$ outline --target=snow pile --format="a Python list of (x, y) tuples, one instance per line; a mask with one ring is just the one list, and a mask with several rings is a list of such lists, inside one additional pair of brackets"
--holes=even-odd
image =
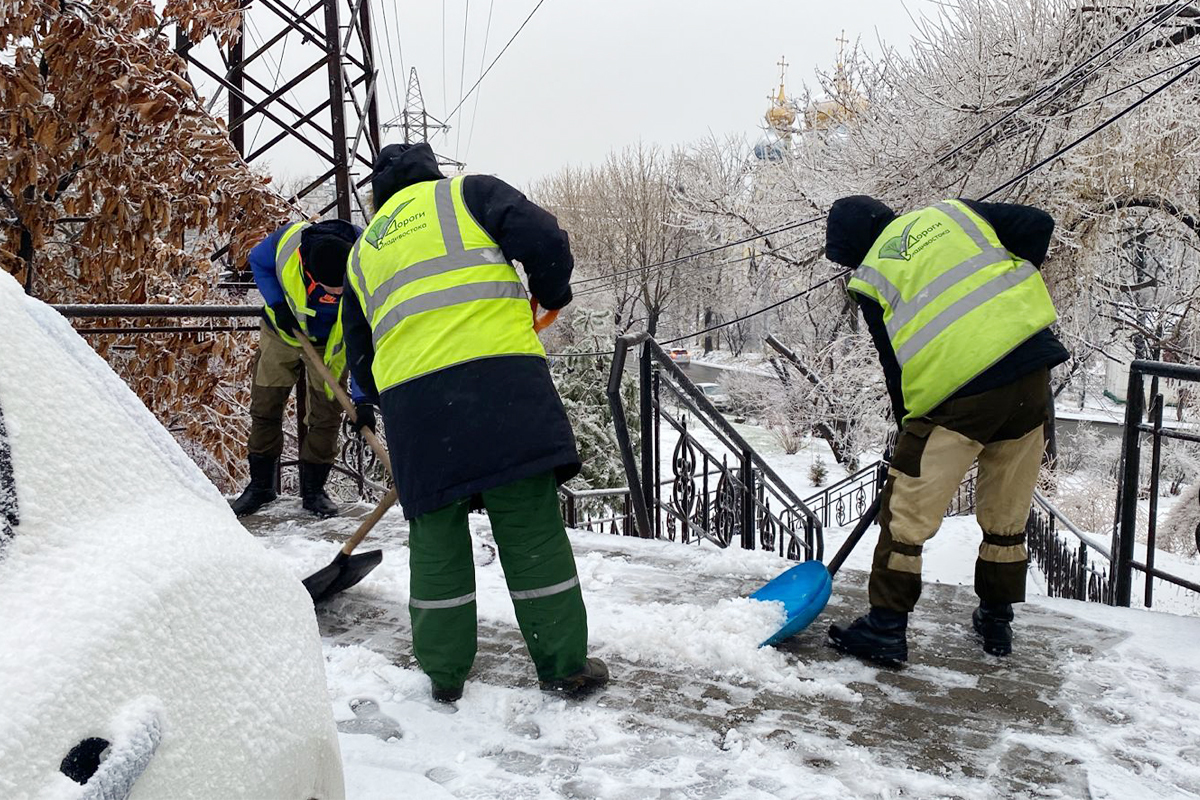
[(0, 406), (12, 473), (0, 472), (11, 536), (0, 542), (0, 791), (5, 798), (82, 796), (85, 788), (59, 772), (62, 761), (80, 742), (95, 736), (111, 743), (86, 790), (95, 797), (98, 787), (119, 797), (132, 784), (132, 798), (239, 797), (339, 798), (343, 793), (340, 758), (326, 691), (322, 656), (310, 598), (278, 557), (263, 550), (237, 523), (225, 501), (120, 379), (53, 310), (24, 296), (15, 280), (0, 273)]

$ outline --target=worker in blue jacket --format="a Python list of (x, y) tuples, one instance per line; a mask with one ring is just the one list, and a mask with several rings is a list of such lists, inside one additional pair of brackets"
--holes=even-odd
[[(283, 449), (283, 418), (288, 398), (305, 362), (298, 337), (306, 336), (320, 354), (337, 343), (329, 341), (335, 332), (349, 251), (361, 229), (343, 220), (328, 220), (315, 223), (300, 222), (283, 226), (253, 248), (248, 256), (254, 279), (265, 303), (251, 391), (251, 429), (248, 443), (250, 483), (231, 505), (238, 517), (250, 514), (277, 498), (278, 463)], [(342, 411), (310, 365), (307, 372), (307, 398), (306, 433), (300, 452), (300, 486), (303, 507), (321, 517), (335, 516), (339, 511), (324, 489), (335, 458)], [(359, 412), (361, 425), (374, 425), (372, 407), (364, 405)], [(352, 385), (356, 400), (361, 393)]]

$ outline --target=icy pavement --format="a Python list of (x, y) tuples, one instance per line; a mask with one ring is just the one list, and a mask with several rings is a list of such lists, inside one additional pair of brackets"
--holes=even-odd
[[(339, 727), (349, 798), (587, 798), (1200, 797), (1200, 677), (1194, 657), (1200, 620), (1034, 597), (1018, 611), (1015, 655), (1003, 660), (983, 655), (967, 626), (975, 595), (958, 584), (970, 563), (928, 585), (910, 629), (911, 663), (900, 671), (877, 669), (843, 657), (823, 645), (827, 624), (865, 609), (865, 574), (851, 570), (839, 575), (829, 609), (810, 629), (777, 650), (755, 648), (777, 621), (771, 608), (739, 599), (789, 565), (771, 555), (572, 533), (590, 619), (592, 647), (611, 667), (615, 683), (603, 694), (576, 704), (542, 695), (517, 630), (499, 564), (481, 547), (476, 562), (481, 623), (479, 657), (456, 710), (436, 705), (413, 659), (407, 608), (407, 525), (392, 511), (364, 547), (383, 546), (385, 561), (365, 582), (318, 611), (330, 693)], [(352, 517), (317, 522), (286, 499), (246, 524), (303, 576), (328, 562), (355, 522)], [(471, 517), (480, 539), (488, 539), (485, 517)], [(968, 521), (954, 521), (960, 535)]]

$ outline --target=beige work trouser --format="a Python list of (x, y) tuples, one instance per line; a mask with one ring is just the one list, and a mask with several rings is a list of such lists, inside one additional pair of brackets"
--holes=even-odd
[(1004, 386), (976, 395), (948, 400), (924, 417), (908, 421), (899, 437), (884, 490), (880, 515), (881, 534), (874, 557), (869, 587), (870, 605), (905, 612), (912, 611), (921, 593), (922, 551), (925, 542), (935, 535), (961, 481), (977, 458), (979, 466), (976, 488), (977, 519), (984, 533), (975, 566), (975, 590), (981, 600), (997, 603), (1023, 602), (1028, 558), (1025, 542), (1025, 528), (1044, 450), (1044, 424), (1048, 415), (1048, 371), (1045, 367)]
[[(259, 346), (255, 358), (250, 410), (252, 423), (247, 450), (252, 454), (276, 458), (282, 453), (284, 443), (283, 418), (288, 399), (300, 376), (304, 359), (302, 350), (287, 343), (264, 322), (260, 326)], [(342, 411), (337, 401), (326, 398), (323, 379), (310, 366), (306, 369), (307, 390), (306, 397), (307, 412), (304, 421), (306, 432), (299, 459), (306, 463), (329, 464), (336, 460), (339, 429), (342, 418)], [(314, 344), (318, 353), (323, 355), (324, 345)]]

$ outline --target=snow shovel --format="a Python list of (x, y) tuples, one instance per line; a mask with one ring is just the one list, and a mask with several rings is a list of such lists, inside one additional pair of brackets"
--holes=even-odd
[(315, 604), (357, 584), (382, 561), (382, 550), (375, 550), (360, 554), (352, 554), (354, 550), (397, 499), (396, 490), (392, 487), (368, 517), (364, 519), (355, 533), (348, 539), (331, 564), (302, 580)]
[(751, 594), (751, 600), (783, 602), (787, 620), (777, 631), (761, 643), (760, 647), (775, 645), (795, 635), (809, 626), (826, 607), (832, 591), (832, 579), (879, 514), (882, 495), (878, 495), (868, 508), (836, 554), (827, 564), (814, 560), (805, 562), (789, 569)]
[[(353, 536), (351, 536), (331, 563), (302, 581), (314, 602), (318, 603), (357, 584), (381, 562), (383, 555), (381, 549), (359, 554), (352, 553), (388, 509), (398, 500), (394, 486), (384, 497), (376, 508), (363, 522)], [(354, 404), (341, 386), (333, 377), (311, 343), (303, 335), (297, 338), (310, 365), (331, 389), (353, 424), (357, 420)], [(387, 451), (375, 433), (369, 429), (364, 428), (361, 433), (391, 475), (391, 466)]]

